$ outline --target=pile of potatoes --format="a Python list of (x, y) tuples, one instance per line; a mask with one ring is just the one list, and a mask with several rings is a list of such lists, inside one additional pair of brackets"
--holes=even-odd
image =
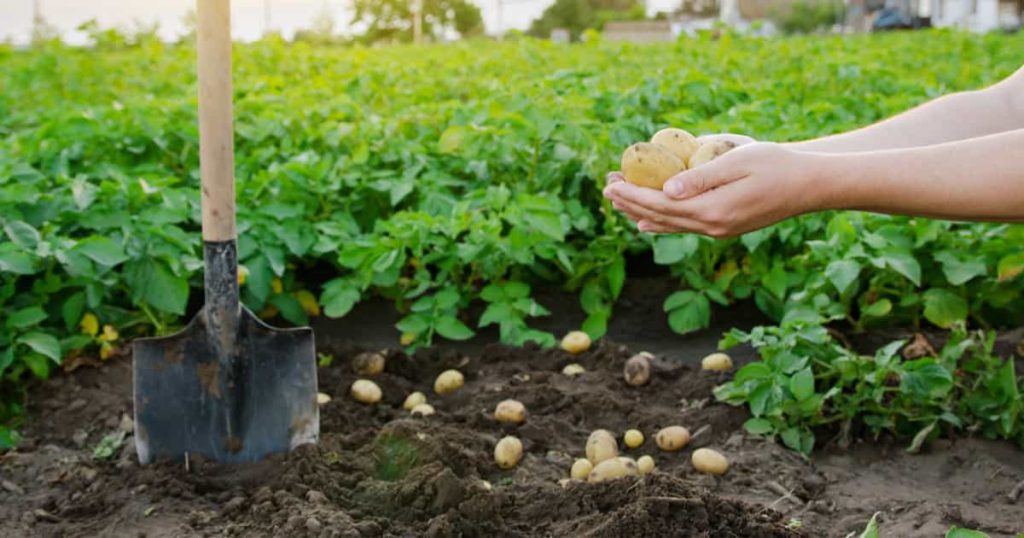
[[(594, 483), (630, 476), (641, 476), (652, 472), (657, 464), (651, 455), (643, 455), (636, 459), (620, 455), (616, 438), (609, 430), (599, 429), (590, 433), (585, 446), (585, 457), (575, 460), (570, 470), (570, 480), (583, 481)], [(728, 471), (729, 463), (726, 457), (717, 451), (706, 448), (699, 448), (691, 454), (691, 463), (695, 470), (702, 473), (720, 475)], [(690, 434), (687, 428), (679, 425), (673, 425), (660, 429), (655, 436), (655, 442), (659, 449), (665, 452), (676, 452), (684, 448), (690, 442)], [(624, 432), (623, 441), (627, 448), (632, 449), (638, 448), (644, 444), (645, 440), (643, 433), (635, 428)], [(567, 484), (567, 480), (563, 480), (563, 485)]]
[(621, 170), (626, 181), (636, 185), (660, 190), (667, 180), (679, 173), (706, 163), (736, 147), (735, 143), (722, 140), (713, 140), (703, 143), (699, 142), (693, 135), (683, 129), (668, 128), (658, 131), (649, 142), (638, 142), (628, 147), (623, 154), (621, 160)]

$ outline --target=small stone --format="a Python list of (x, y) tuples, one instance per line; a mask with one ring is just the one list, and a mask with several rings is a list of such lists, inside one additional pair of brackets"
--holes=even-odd
[(95, 479), (98, 473), (98, 470), (88, 467), (82, 467), (80, 471), (81, 477), (87, 481), (91, 481)]
[(380, 525), (374, 521), (370, 520), (354, 523), (355, 529), (359, 532), (361, 536), (372, 537), (380, 536), (383, 531)]
[(315, 517), (311, 517), (306, 520), (305, 525), (306, 529), (311, 533), (319, 533), (322, 528), (322, 524)]
[(75, 411), (83, 408), (87, 406), (88, 402), (84, 399), (76, 399), (65, 409), (68, 411)]
[(23, 488), (12, 482), (7, 480), (3, 480), (0, 485), (4, 489), (11, 493), (19, 495), (23, 495), (25, 492)]
[(78, 430), (72, 435), (72, 440), (77, 447), (82, 447), (86, 442), (88, 438), (88, 433), (83, 430)]
[(133, 433), (134, 429), (134, 422), (132, 418), (127, 414), (122, 414), (118, 428), (127, 434)]
[(309, 490), (306, 494), (306, 500), (313, 504), (327, 504), (328, 500), (327, 496), (323, 493), (319, 491), (315, 490)]
[(22, 524), (29, 526), (33, 526), (36, 522), (36, 516), (31, 512), (23, 512), (21, 519)]
[(36, 509), (33, 513), (37, 520), (55, 523), (60, 521), (59, 517), (45, 510), (41, 509)]
[(237, 496), (232, 498), (224, 505), (223, 512), (227, 514), (233, 513), (241, 508), (245, 503), (246, 501), (245, 497)]

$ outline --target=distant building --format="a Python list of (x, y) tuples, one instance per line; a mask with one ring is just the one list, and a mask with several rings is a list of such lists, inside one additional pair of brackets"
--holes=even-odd
[(978, 32), (985, 32), (1003, 29), (1020, 29), (1024, 15), (1024, 0), (932, 0), (928, 3), (932, 24), (939, 27), (959, 27)]
[(603, 34), (605, 39), (613, 41), (627, 41), (640, 43), (670, 41), (674, 40), (676, 35), (671, 22), (667, 20), (647, 20), (643, 21), (629, 21), (609, 22), (605, 23)]

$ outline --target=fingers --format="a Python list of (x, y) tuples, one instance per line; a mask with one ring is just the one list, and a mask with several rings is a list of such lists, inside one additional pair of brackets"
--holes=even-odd
[(705, 224), (694, 219), (657, 212), (638, 204), (623, 200), (619, 200), (613, 203), (617, 208), (637, 223), (640, 230), (645, 232), (649, 231), (659, 233), (674, 233), (687, 231), (705, 234), (707, 233)]
[(669, 179), (663, 187), (664, 194), (673, 199), (680, 200), (694, 197), (742, 178), (744, 174), (735, 159), (727, 159), (723, 157), (689, 170), (684, 171)]
[(697, 137), (698, 142), (702, 143), (718, 140), (732, 142), (738, 146), (756, 142), (754, 138), (744, 135), (728, 133), (721, 133), (719, 134), (714, 134), (704, 135)]
[(614, 171), (607, 174), (606, 179), (606, 185), (608, 185), (619, 182), (624, 182), (625, 180), (624, 175), (618, 171)]

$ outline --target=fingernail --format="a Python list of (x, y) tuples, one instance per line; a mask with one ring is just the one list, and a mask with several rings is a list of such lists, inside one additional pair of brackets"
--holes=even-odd
[(674, 197), (681, 196), (684, 190), (682, 182), (678, 180), (669, 180), (663, 187), (663, 191), (670, 196)]

